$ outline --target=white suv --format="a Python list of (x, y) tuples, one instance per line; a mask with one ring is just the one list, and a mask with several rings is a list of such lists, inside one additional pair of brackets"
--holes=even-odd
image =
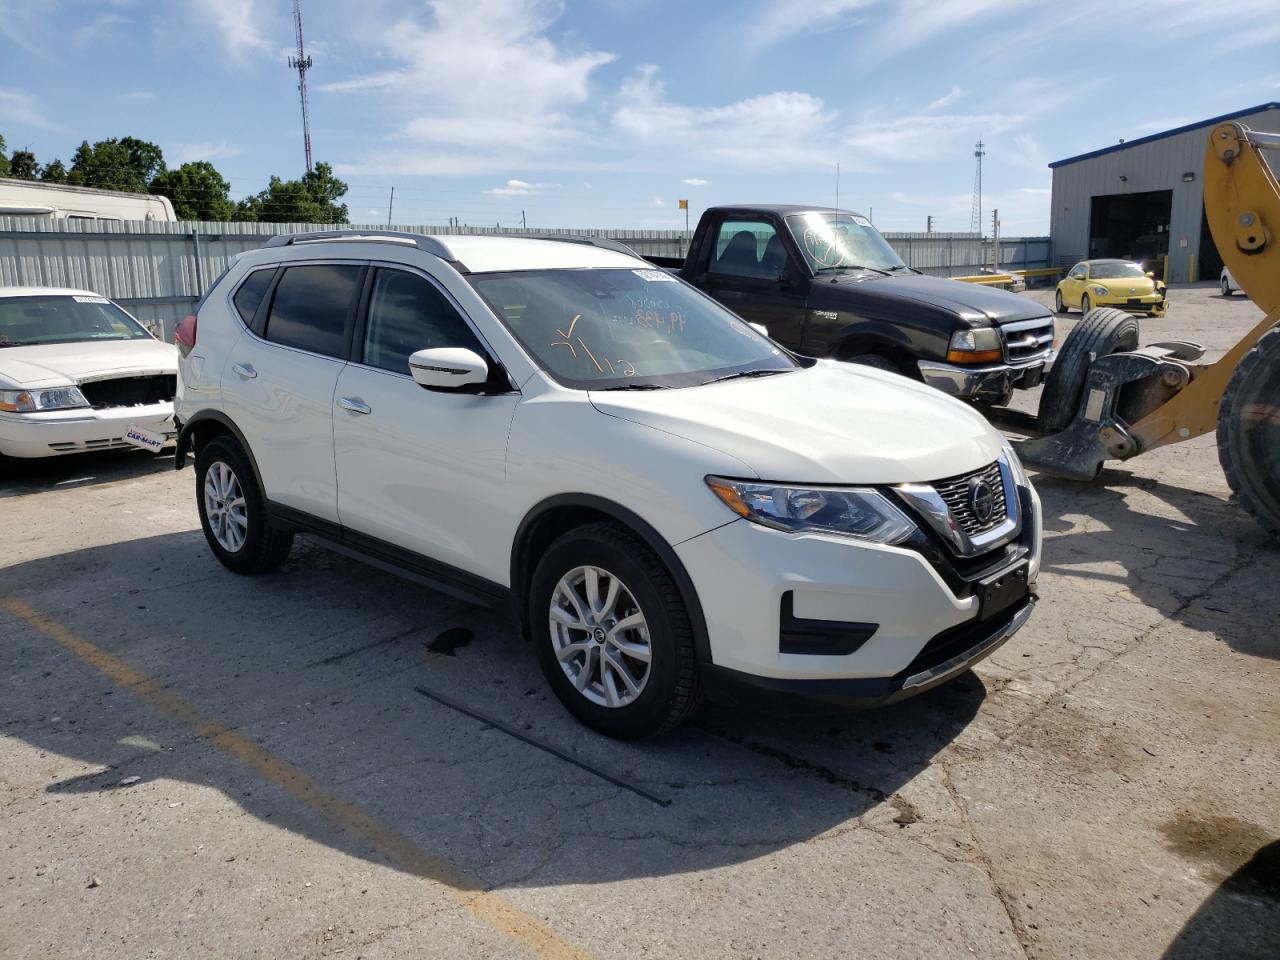
[(336, 232), (281, 237), (239, 259), (179, 329), (178, 466), (194, 451), (199, 515), (212, 551), (232, 571), (256, 574), (284, 563), (295, 532), (319, 537), (344, 551), (466, 597), (509, 600), (555, 694), (581, 721), (612, 736), (637, 737), (669, 729), (691, 716), (706, 689), (867, 706), (918, 693), (964, 670), (1021, 628), (1031, 613), (1040, 558), (1040, 503), (1008, 443), (972, 409), (921, 384), (879, 370), (793, 356), (703, 294), (611, 242)]

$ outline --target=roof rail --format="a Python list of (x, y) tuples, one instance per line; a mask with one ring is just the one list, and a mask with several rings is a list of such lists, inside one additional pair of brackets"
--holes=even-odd
[(342, 240), (388, 240), (415, 244), (421, 250), (449, 262), (457, 263), (457, 258), (447, 246), (435, 237), (399, 231), (383, 230), (353, 230), (334, 230), (275, 235), (266, 242), (265, 247), (278, 247), (310, 242)]
[(527, 239), (590, 245), (636, 257), (640, 256), (635, 250), (623, 242), (609, 238), (578, 235), (552, 235), (521, 233), (506, 233), (495, 235), (510, 238)]

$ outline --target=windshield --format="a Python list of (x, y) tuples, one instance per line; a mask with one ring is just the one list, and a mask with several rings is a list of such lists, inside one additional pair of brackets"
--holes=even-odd
[(43, 295), (0, 298), (0, 347), (106, 340), (150, 339), (151, 335), (139, 324), (106, 298), (84, 295)]
[(727, 377), (789, 371), (799, 367), (795, 360), (745, 322), (667, 272), (655, 269), (565, 269), (470, 275), (468, 280), (538, 363), (563, 385), (583, 389), (651, 388), (692, 386)]
[(1145, 277), (1145, 273), (1138, 264), (1118, 261), (1103, 261), (1094, 263), (1090, 272), (1092, 279), (1137, 279)]
[(813, 212), (787, 218), (788, 225), (810, 266), (816, 273), (845, 271), (861, 267), (885, 272), (907, 268), (904, 263), (867, 219), (855, 214), (827, 212)]

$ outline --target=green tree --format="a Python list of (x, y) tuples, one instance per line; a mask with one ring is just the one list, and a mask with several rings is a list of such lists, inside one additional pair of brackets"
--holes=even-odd
[(231, 220), (235, 211), (235, 206), (229, 197), (230, 185), (208, 161), (197, 161), (182, 164), (179, 168), (162, 171), (151, 182), (149, 188), (151, 193), (166, 196), (173, 204), (178, 220), (224, 221)]
[(9, 177), (10, 169), (10, 163), (6, 151), (5, 139), (0, 134), (0, 176)]
[(146, 193), (151, 180), (166, 169), (161, 149), (154, 144), (130, 136), (99, 141), (91, 145), (85, 140), (75, 152), (68, 176), (69, 183), (106, 189)]
[(244, 199), (237, 205), (234, 219), (248, 221), (314, 223), (332, 224), (349, 222), (347, 205), (336, 202), (347, 192), (347, 184), (333, 176), (332, 168), (328, 163), (316, 163), (314, 171), (307, 173), (299, 180), (284, 181), (276, 176), (271, 177), (267, 189)]
[(39, 165), (33, 152), (26, 150), (14, 150), (9, 162), (10, 167), (9, 174), (12, 178), (26, 180), (37, 180), (39, 172)]
[(68, 173), (62, 161), (58, 159), (54, 159), (43, 167), (40, 174), (40, 179), (45, 182), (54, 183), (68, 183)]

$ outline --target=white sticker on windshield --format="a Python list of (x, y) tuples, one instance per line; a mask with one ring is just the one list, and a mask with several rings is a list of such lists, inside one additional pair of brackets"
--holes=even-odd
[(668, 273), (662, 270), (637, 269), (632, 271), (636, 276), (647, 281), (654, 282), (675, 282), (675, 277)]
[(109, 299), (96, 296), (73, 296), (73, 300), (78, 303), (92, 303), (105, 304), (109, 303)]
[(864, 217), (855, 215), (852, 218), (855, 223), (861, 226), (868, 227), (872, 226), (871, 222)]

